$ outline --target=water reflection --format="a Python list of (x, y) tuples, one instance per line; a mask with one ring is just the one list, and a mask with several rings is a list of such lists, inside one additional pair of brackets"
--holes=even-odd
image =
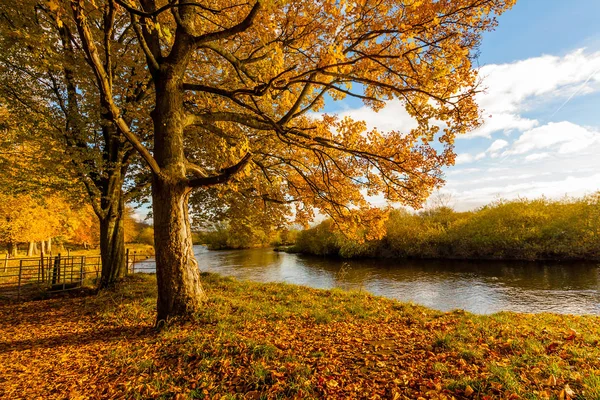
[(405, 301), (410, 301), (443, 311), (462, 309), (477, 313), (491, 313), (500, 311), (545, 312), (600, 315), (600, 267), (595, 263), (550, 263), (426, 260), (341, 260), (274, 252), (269, 249), (259, 249), (228, 251), (208, 251), (204, 246), (195, 246), (195, 253), (201, 270), (235, 277), (239, 279), (266, 282), (287, 282), (319, 288), (341, 287), (348, 289), (365, 290), (374, 294)]

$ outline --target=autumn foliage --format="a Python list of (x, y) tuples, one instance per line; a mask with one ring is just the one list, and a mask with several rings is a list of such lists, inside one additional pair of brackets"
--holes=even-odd
[(260, 399), (295, 398), (362, 399), (510, 399), (526, 398), (549, 399), (596, 399), (600, 397), (600, 319), (592, 316), (528, 315), (508, 313), (480, 316), (458, 311), (446, 313), (375, 297), (363, 292), (326, 291), (291, 285), (242, 282), (206, 274), (202, 277), (212, 303), (197, 315), (197, 323), (167, 326), (160, 332), (153, 329), (156, 291), (153, 277), (132, 276), (114, 292), (105, 291), (96, 297), (54, 299), (15, 305), (0, 305), (0, 398), (84, 399), (89, 398)]

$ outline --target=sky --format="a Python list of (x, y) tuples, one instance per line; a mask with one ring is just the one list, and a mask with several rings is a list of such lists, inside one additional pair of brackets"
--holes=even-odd
[[(600, 190), (600, 31), (597, 24), (597, 17), (600, 13), (600, 0), (518, 0), (513, 9), (500, 16), (496, 30), (485, 34), (479, 51), (478, 68), (484, 90), (476, 99), (482, 111), (483, 123), (477, 130), (461, 136), (456, 141), (455, 150), (458, 155), (456, 165), (445, 170), (446, 184), (440, 191), (450, 206), (458, 210), (470, 210), (499, 199), (580, 196)], [(327, 105), (326, 112), (336, 112), (366, 121), (368, 126), (385, 130), (406, 128), (410, 123), (401, 103), (393, 100), (378, 114), (356, 102), (339, 102)], [(375, 198), (373, 203), (384, 202)]]

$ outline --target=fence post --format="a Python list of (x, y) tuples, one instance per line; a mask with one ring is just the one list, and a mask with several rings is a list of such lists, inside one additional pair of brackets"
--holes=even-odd
[(8, 249), (7, 251), (4, 262), (4, 268), (3, 272), (5, 273), (7, 272), (7, 268), (8, 264), (9, 254)]
[(53, 285), (57, 284), (60, 279), (60, 273), (61, 255), (62, 254), (58, 253), (54, 260), (54, 265), (52, 275), (52, 282), (51, 280), (52, 285)]
[(45, 282), (50, 282), (51, 280), (50, 275), (51, 277), (52, 269), (52, 257), (50, 254), (47, 258), (47, 267), (48, 265), (47, 272), (47, 276), (45, 276)]
[(19, 265), (18, 285), (18, 301), (20, 301), (21, 296), (21, 292), (22, 274), (23, 260), (20, 260)]
[(82, 286), (83, 285), (84, 275), (85, 260), (85, 256), (81, 256), (81, 260), (80, 275), (80, 286)]
[(129, 258), (129, 249), (126, 249), (126, 273), (128, 274), (130, 273), (129, 269), (130, 265)]
[(43, 248), (42, 251), (40, 253), (40, 268), (38, 271), (38, 283), (43, 283), (45, 279), (44, 262), (44, 253)]
[(134, 249), (133, 255), (132, 270), (132, 274), (136, 273), (135, 272), (136, 255), (137, 251), (135, 250)]

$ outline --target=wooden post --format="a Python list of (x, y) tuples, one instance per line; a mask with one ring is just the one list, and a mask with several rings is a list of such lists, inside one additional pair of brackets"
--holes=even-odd
[(126, 249), (126, 266), (127, 274), (131, 273), (130, 272), (130, 268), (129, 253), (129, 249)]
[(52, 272), (52, 267), (51, 269), (52, 263), (52, 257), (53, 256), (49, 255), (46, 261), (47, 261), (46, 265), (48, 266), (47, 271), (47, 277), (45, 277), (45, 282), (50, 282), (50, 276)]
[(7, 251), (4, 262), (4, 267), (3, 272), (6, 273), (7, 271), (9, 255), (9, 251), (7, 249)]
[(68, 264), (69, 260), (69, 251), (67, 250), (68, 255), (64, 262), (64, 268), (62, 280), (63, 284), (62, 290), (64, 291), (66, 287), (67, 271)]
[(61, 255), (62, 254), (58, 253), (54, 260), (54, 265), (52, 275), (52, 285), (54, 285), (58, 283), (60, 279), (60, 273)]
[(44, 250), (42, 247), (42, 251), (40, 253), (40, 267), (38, 270), (38, 283), (44, 283), (45, 279), (44, 260)]
[(85, 257), (86, 256), (81, 256), (81, 260), (80, 275), (80, 286), (82, 286), (83, 285), (84, 275)]
[(21, 292), (22, 274), (23, 260), (20, 260), (19, 265), (18, 285), (18, 301), (20, 301), (21, 296)]
[(135, 250), (134, 249), (132, 268), (132, 274), (136, 273), (135, 272), (136, 255), (137, 251)]

